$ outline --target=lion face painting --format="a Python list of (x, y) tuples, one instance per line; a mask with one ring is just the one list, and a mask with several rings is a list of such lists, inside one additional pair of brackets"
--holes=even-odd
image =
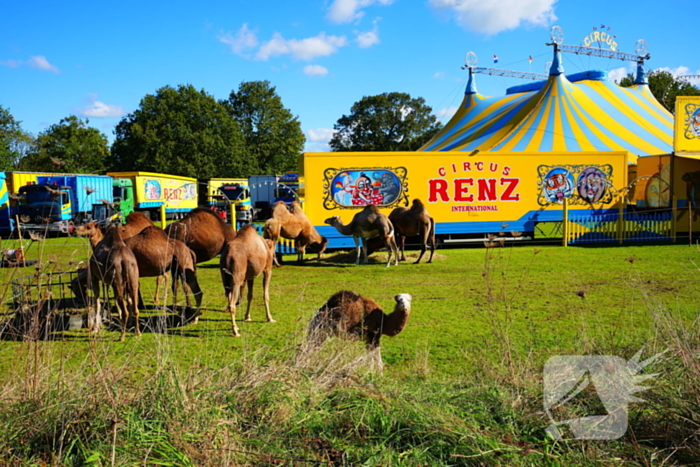
[(578, 181), (578, 193), (581, 198), (590, 203), (594, 203), (599, 201), (605, 193), (607, 184), (605, 174), (595, 167), (589, 167), (580, 174)]

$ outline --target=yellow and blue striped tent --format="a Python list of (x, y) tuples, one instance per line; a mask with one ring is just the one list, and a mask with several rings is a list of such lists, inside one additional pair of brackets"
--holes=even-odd
[(419, 150), (424, 151), (486, 151), (509, 152), (555, 151), (568, 152), (597, 151), (628, 151), (636, 156), (671, 154), (673, 142), (673, 116), (654, 97), (648, 87), (643, 67), (639, 64), (635, 86), (622, 88), (610, 80), (605, 71), (589, 71), (565, 76), (561, 64), (561, 53), (556, 51), (548, 80), (509, 88), (505, 97), (485, 97), (478, 93), (474, 76), (471, 71), (464, 99), (458, 111), (442, 130)]

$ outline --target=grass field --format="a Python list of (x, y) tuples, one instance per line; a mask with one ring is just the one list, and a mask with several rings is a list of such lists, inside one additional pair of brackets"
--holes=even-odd
[[(524, 246), (438, 250), (433, 263), (385, 268), (386, 252), (375, 253), (369, 265), (354, 266), (354, 253), (338, 252), (298, 267), (288, 255), (285, 266), (273, 271), (270, 308), (277, 323), (265, 323), (261, 284), (256, 284), (252, 322), (238, 322), (243, 337), (233, 339), (216, 260), (200, 265), (197, 273), (204, 291), (203, 312), (198, 323), (116, 342), (119, 333), (106, 331), (93, 338), (85, 330), (58, 333), (45, 342), (2, 342), (0, 349), (0, 451), (6, 465), (609, 465), (689, 465), (700, 463), (700, 364), (698, 338), (698, 248), (679, 245), (583, 248)], [(551, 421), (543, 413), (542, 374), (545, 361), (556, 355), (616, 355), (629, 360), (642, 347), (644, 359), (662, 350), (669, 350), (648, 372), (660, 373), (639, 396), (649, 402), (630, 404), (630, 428), (622, 439), (610, 441), (552, 440), (544, 431)], [(394, 294), (406, 292), (414, 296), (408, 327), (399, 336), (382, 338), (383, 372), (361, 344), (331, 339), (318, 353), (305, 352), (306, 325), (316, 309), (333, 293), (345, 288), (374, 299), (390, 313)], [(40, 271), (69, 270), (88, 258), (89, 246), (83, 239), (61, 238), (31, 244), (27, 257), (41, 262), (37, 268), (0, 268), (1, 283)], [(570, 407), (561, 409), (562, 419), (602, 411), (592, 391), (584, 391)], [(154, 294), (155, 280), (141, 279), (147, 305)], [(160, 316), (164, 312), (153, 307), (145, 315)], [(11, 288), (5, 288), (4, 301), (11, 301)], [(237, 315), (242, 321), (245, 302)]]

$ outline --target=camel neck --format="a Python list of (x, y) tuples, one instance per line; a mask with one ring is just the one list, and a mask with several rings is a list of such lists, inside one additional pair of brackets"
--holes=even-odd
[(407, 323), (409, 315), (409, 312), (403, 309), (397, 309), (389, 315), (385, 315), (382, 330), (382, 334), (389, 336), (395, 336), (399, 334), (405, 327)]

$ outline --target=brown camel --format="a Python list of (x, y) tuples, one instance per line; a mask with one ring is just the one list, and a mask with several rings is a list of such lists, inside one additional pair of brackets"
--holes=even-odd
[[(263, 229), (265, 238), (269, 238), (276, 243), (280, 237), (294, 240), (294, 245), (298, 255), (297, 264), (303, 264), (306, 246), (314, 245), (318, 247), (318, 259), (321, 259), (329, 240), (319, 234), (303, 211), (298, 201), (295, 200), (291, 203), (289, 211), (284, 201), (279, 201), (273, 206), (272, 217), (266, 221)], [(274, 261), (275, 265), (280, 266), (275, 256)]]
[(227, 243), (233, 240), (236, 236), (235, 230), (224, 222), (216, 213), (206, 208), (196, 208), (188, 213), (184, 219), (166, 226), (165, 233), (170, 237), (181, 241), (196, 254), (196, 263), (201, 263), (209, 260), (221, 253)]
[(231, 315), (233, 336), (240, 336), (235, 319), (236, 307), (246, 281), (248, 285), (247, 308), (245, 320), (250, 322), (251, 318), (250, 312), (253, 293), (253, 287), (254, 279), (262, 273), (263, 277), (264, 302), (268, 322), (275, 322), (270, 313), (269, 304), (269, 286), (272, 270), (272, 265), (274, 253), (274, 244), (271, 240), (262, 238), (251, 224), (242, 226), (234, 240), (227, 243), (221, 255), (220, 262), (220, 270), (223, 284), (228, 302), (227, 309)]
[(430, 245), (430, 256), (427, 263), (431, 263), (433, 258), (435, 247), (435, 222), (420, 199), (415, 198), (410, 209), (402, 206), (396, 208), (390, 213), (389, 218), (395, 229), (398, 239), (398, 246), (401, 252), (401, 261), (406, 261), (404, 250), (406, 237), (421, 235), (421, 246), (421, 251), (419, 256), (415, 263), (418, 264), (426, 251), (428, 245)]
[(393, 312), (387, 316), (375, 301), (361, 296), (351, 291), (341, 290), (333, 295), (315, 314), (309, 324), (309, 340), (313, 341), (316, 346), (321, 343), (330, 335), (346, 335), (355, 336), (363, 339), (370, 350), (378, 348), (380, 344), (381, 335), (396, 336), (406, 327), (410, 312), (412, 297), (409, 293), (398, 294), (394, 298), (396, 304)]
[[(126, 223), (119, 228), (120, 235), (124, 241), (138, 234), (146, 228), (150, 227), (155, 225), (145, 213), (137, 211), (133, 211), (125, 217)], [(156, 282), (156, 289), (153, 302), (158, 304), (162, 282), (164, 290), (167, 283), (167, 275), (163, 274), (162, 276), (158, 276)]]
[(138, 301), (139, 281), (138, 265), (133, 252), (129, 249), (121, 238), (117, 226), (109, 226), (105, 231), (98, 225), (91, 222), (77, 229), (78, 234), (89, 237), (93, 249), (88, 268), (88, 288), (92, 289), (96, 302), (96, 315), (99, 321), (101, 315), (100, 304), (100, 281), (113, 288), (116, 303), (122, 325), (121, 342), (125, 339), (126, 329), (130, 313), (135, 317), (135, 334), (140, 337)]
[(360, 239), (362, 239), (362, 250), (364, 253), (364, 262), (368, 263), (366, 239), (377, 237), (382, 239), (389, 250), (387, 268), (391, 263), (392, 252), (395, 256), (395, 264), (398, 264), (398, 248), (394, 236), (394, 228), (388, 217), (381, 213), (375, 205), (367, 205), (363, 210), (355, 214), (350, 224), (346, 225), (340, 219), (338, 215), (325, 220), (324, 223), (335, 227), (337, 231), (343, 235), (352, 235), (356, 245), (357, 256), (355, 264), (359, 264), (361, 255)]
[(194, 252), (187, 247), (184, 243), (178, 240), (168, 238), (167, 234), (157, 226), (151, 226), (144, 229), (139, 233), (123, 241), (133, 252), (137, 260), (140, 277), (161, 277), (168, 272), (172, 273), (173, 307), (177, 307), (178, 284), (181, 279), (185, 292), (187, 306), (190, 306), (190, 292), (194, 294), (198, 309), (201, 305), (202, 293), (196, 277), (196, 260)]
[(125, 217), (126, 223), (122, 226), (119, 229), (120, 236), (125, 240), (139, 233), (146, 228), (154, 225), (148, 216), (142, 212), (137, 211), (133, 211)]

